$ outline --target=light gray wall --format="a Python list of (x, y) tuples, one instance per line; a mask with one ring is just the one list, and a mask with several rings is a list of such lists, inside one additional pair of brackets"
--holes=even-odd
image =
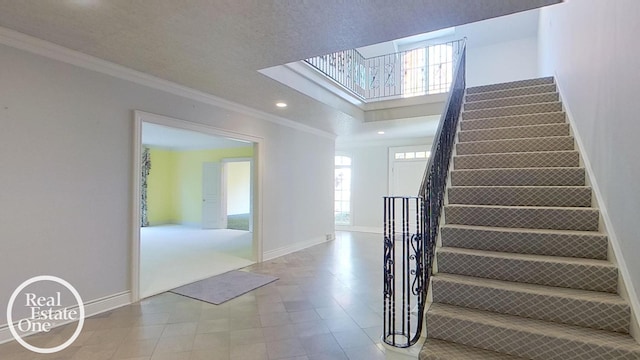
[(538, 42), (537, 37), (523, 38), (478, 46), (470, 44), (467, 50), (467, 66), (466, 79), (468, 87), (534, 78), (538, 75)]
[(432, 138), (411, 138), (407, 139), (395, 139), (387, 141), (382, 141), (354, 144), (342, 144), (336, 145), (336, 154), (352, 157), (352, 227), (356, 230), (362, 230), (381, 231), (383, 227), (383, 197), (388, 195), (388, 155), (389, 147), (428, 144), (432, 143)]
[[(132, 190), (133, 110), (137, 109), (265, 138), (260, 158), (263, 162), (263, 250), (268, 251), (319, 238), (333, 232), (333, 167), (334, 143), (332, 139), (282, 126), (85, 69), (0, 45), (0, 309), (5, 309), (12, 291), (27, 278), (44, 274), (60, 276), (76, 287), (86, 302), (130, 289), (130, 267)], [(4, 310), (0, 318), (0, 325), (6, 322)]]
[(576, 126), (575, 130), (581, 139), (603, 201), (602, 205), (608, 214), (633, 286), (637, 292), (640, 287), (640, 263), (637, 258), (640, 253), (639, 221), (640, 217), (640, 153), (638, 149), (638, 136), (640, 132), (640, 106), (638, 87), (640, 83), (640, 51), (637, 46), (637, 37), (640, 32), (640, 2), (636, 0), (583, 0), (568, 2), (543, 9), (540, 18), (540, 67), (542, 75), (555, 75), (562, 92), (563, 100), (571, 114)]

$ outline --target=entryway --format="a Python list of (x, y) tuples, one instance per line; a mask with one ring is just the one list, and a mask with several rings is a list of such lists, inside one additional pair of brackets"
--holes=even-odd
[(258, 203), (259, 174), (256, 161), (261, 139), (227, 132), (206, 126), (142, 112), (136, 112), (136, 127), (139, 131), (136, 137), (136, 161), (134, 205), (133, 262), (132, 286), (135, 300), (153, 295), (202, 279), (252, 264), (261, 260), (259, 227), (253, 227), (261, 212), (253, 205)]

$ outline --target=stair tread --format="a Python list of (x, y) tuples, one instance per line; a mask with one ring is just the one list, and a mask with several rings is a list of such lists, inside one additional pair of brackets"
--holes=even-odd
[(465, 345), (442, 340), (429, 338), (425, 342), (419, 356), (419, 359), (424, 360), (458, 360), (462, 359), (471, 360), (524, 360), (524, 358), (514, 356), (495, 352)]
[(448, 204), (471, 204), (525, 206), (545, 206), (562, 207), (566, 206), (583, 207), (588, 207), (592, 206), (592, 188), (585, 186), (450, 186), (447, 191)]
[(490, 185), (456, 185), (448, 188), (463, 188), (467, 189), (478, 188), (489, 188), (496, 189), (500, 188), (511, 189), (542, 189), (540, 190), (549, 189), (591, 189), (591, 187), (585, 185), (583, 186), (576, 186), (572, 185), (568, 186), (548, 185), (534, 186), (527, 186), (499, 185), (492, 186)]
[[(515, 119), (520, 118), (529, 117), (533, 115), (539, 116), (548, 115), (564, 115), (564, 111), (558, 111), (554, 112), (551, 112), (539, 114), (524, 114), (516, 115), (500, 116), (494, 117), (491, 119)], [(486, 121), (486, 117), (481, 119), (459, 119), (460, 123), (471, 123), (482, 122)], [(536, 124), (539, 125), (547, 125), (545, 124)], [(491, 100), (483, 100), (486, 101), (493, 101)], [(532, 125), (524, 125), (527, 126), (534, 126)]]
[(541, 191), (548, 190), (591, 190), (591, 187), (587, 186), (575, 186), (571, 185), (567, 186), (549, 185), (542, 185), (538, 186), (524, 185), (520, 186), (510, 185), (456, 185), (448, 187), (451, 189), (478, 189), (478, 190), (487, 188), (489, 189), (498, 190), (502, 189), (509, 190), (537, 190)]
[[(513, 108), (529, 106), (533, 105), (554, 104), (560, 104), (563, 102), (558, 100), (559, 101), (548, 101), (540, 103), (524, 104), (513, 105), (503, 106), (499, 106), (491, 108), (482, 109), (478, 109), (463, 111), (463, 113), (468, 112), (480, 111), (487, 110), (504, 109), (509, 108)], [(558, 111), (554, 111), (552, 112), (556, 112)], [(470, 120), (472, 119), (467, 119)]]
[(451, 172), (451, 182), (457, 186), (498, 186), (502, 184), (514, 186), (582, 186), (586, 184), (585, 179), (585, 168), (579, 167), (558, 167), (554, 168), (546, 167), (514, 168), (496, 168), (474, 169), (453, 169)]
[[(554, 79), (550, 76), (551, 77), (535, 78), (505, 82), (501, 83), (491, 84), (476, 86), (467, 88), (467, 94), (475, 94), (482, 93), (499, 91), (504, 90), (510, 90), (522, 88), (534, 87), (544, 85), (554, 84)], [(496, 90), (490, 90), (482, 91), (482, 89), (491, 89), (501, 87)], [(530, 83), (534, 82), (534, 84)]]
[[(550, 123), (548, 124), (522, 125), (523, 126), (513, 126), (494, 128), (473, 129), (471, 130), (460, 130), (459, 133), (483, 132), (493, 131), (497, 129), (503, 130), (514, 129), (519, 129), (549, 127), (564, 127), (569, 125), (566, 123)], [(475, 119), (473, 120), (464, 120), (467, 121), (480, 121), (484, 119)], [(566, 135), (558, 135), (561, 136), (568, 136)]]
[(626, 302), (620, 295), (611, 293), (578, 289), (566, 288), (543, 285), (507, 281), (454, 274), (442, 273), (438, 273), (434, 275), (434, 280), (462, 283), (475, 286), (489, 287), (504, 290), (528, 293), (549, 296), (578, 299), (588, 301), (592, 301), (605, 302), (609, 304), (620, 305), (626, 305)]
[(495, 139), (472, 141), (460, 142), (456, 144), (456, 153), (459, 155), (485, 154), (516, 153), (550, 151), (566, 151), (575, 150), (574, 140), (572, 136), (545, 136), (541, 137), (508, 139)]
[[(561, 101), (552, 101), (550, 102), (542, 102), (538, 103), (522, 104), (514, 105), (502, 106), (487, 108), (480, 109), (466, 110), (462, 112), (464, 113), (468, 113), (493, 110), (500, 109), (515, 108), (519, 108), (524, 107), (535, 105), (557, 104), (561, 104)], [(469, 120), (474, 120), (485, 119), (483, 118), (477, 118), (473, 119), (466, 119)], [(489, 118), (495, 118), (493, 117), (486, 117)], [(551, 111), (554, 112), (559, 112), (557, 111)]]
[(586, 168), (582, 167), (558, 167), (554, 168), (540, 167), (533, 167), (529, 168), (517, 168), (495, 169), (463, 169), (451, 170), (454, 172), (473, 172), (496, 171), (506, 171), (504, 172), (521, 170), (530, 171), (541, 170), (545, 171), (549, 171), (576, 170), (580, 169), (583, 170)]
[(603, 267), (615, 269), (617, 267), (607, 260), (590, 259), (544, 255), (531, 254), (511, 253), (462, 248), (446, 247), (441, 247), (436, 251), (439, 253), (452, 253), (473, 256), (479, 256), (483, 257), (505, 259), (525, 261), (545, 262), (550, 263), (560, 263), (570, 265), (582, 265)]
[(545, 84), (541, 84), (525, 86), (521, 87), (505, 88), (486, 91), (482, 91), (474, 93), (467, 92), (465, 95), (465, 102), (474, 101), (478, 101), (496, 99), (507, 99), (516, 96), (551, 93), (559, 92), (555, 83), (547, 83)]
[(479, 154), (469, 154), (455, 155), (455, 157), (473, 157), (484, 156), (488, 157), (492, 156), (511, 155), (525, 156), (528, 154), (538, 154), (561, 153), (578, 153), (578, 150), (557, 150), (555, 151), (538, 151), (516, 152), (493, 153)]
[(532, 94), (520, 95), (504, 97), (497, 98), (484, 100), (479, 100), (465, 101), (465, 104), (475, 103), (487, 103), (498, 100), (511, 99), (517, 99), (532, 98), (539, 97), (544, 95), (553, 94), (558, 94), (557, 90), (555, 91), (549, 92), (545, 92)]
[(501, 208), (524, 209), (537, 209), (541, 210), (546, 209), (554, 209), (552, 210), (562, 209), (582, 211), (600, 211), (596, 208), (590, 207), (561, 207), (539, 206), (524, 206), (516, 205), (518, 206), (508, 205), (497, 205), (463, 204), (448, 204), (444, 207), (466, 207), (471, 208), (469, 207), (490, 208)]
[(550, 102), (544, 102), (527, 104), (496, 107), (480, 109), (463, 110), (461, 114), (463, 120), (480, 119), (488, 119), (498, 117), (514, 115), (534, 114), (555, 113), (563, 110), (561, 101), (552, 101)]
[[(573, 139), (573, 137), (569, 135), (570, 136), (564, 135), (557, 136), (551, 136), (537, 137), (525, 138), (503, 139), (499, 139), (481, 140), (462, 142), (457, 144), (488, 144), (504, 142), (512, 142), (517, 141), (515, 142), (536, 141), (541, 141), (545, 139), (569, 139), (569, 138)], [(481, 129), (484, 130), (490, 130), (493, 128)], [(475, 130), (467, 130), (470, 131), (477, 131)]]
[(441, 228), (440, 234), (442, 241), (442, 246), (512, 253), (531, 254), (607, 260), (608, 239), (606, 234), (594, 231), (541, 229), (529, 228), (515, 228), (457, 224), (444, 224)]
[(606, 237), (606, 234), (600, 232), (592, 231), (575, 230), (553, 229), (520, 228), (493, 227), (487, 226), (483, 226), (459, 224), (444, 224), (440, 227), (453, 228), (459, 228), (473, 230), (477, 230), (494, 231), (512, 233), (528, 233), (551, 234), (579, 235), (583, 236), (585, 235), (597, 237)]
[(482, 324), (514, 331), (525, 332), (551, 338), (568, 340), (580, 343), (588, 343), (597, 346), (615, 348), (636, 353), (640, 356), (640, 345), (630, 335), (609, 331), (552, 322), (484, 311), (445, 304), (433, 303), (428, 311), (429, 314)]
[(503, 116), (499, 116), (491, 118), (475, 119), (460, 119), (460, 130), (464, 131), (475, 130), (525, 126), (561, 124), (567, 123), (566, 118), (566, 114), (562, 111), (555, 112), (553, 112), (526, 114)]

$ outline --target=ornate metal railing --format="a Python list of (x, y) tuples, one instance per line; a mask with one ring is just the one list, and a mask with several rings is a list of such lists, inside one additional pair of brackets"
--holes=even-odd
[(364, 101), (370, 101), (447, 92), (453, 79), (454, 71), (454, 66), (461, 52), (464, 40), (458, 40), (369, 58), (365, 58), (355, 49), (346, 50), (306, 59), (307, 63)]
[(355, 95), (360, 99), (365, 100), (366, 77), (366, 70), (365, 66), (366, 59), (355, 49), (349, 49), (311, 58), (305, 60), (305, 62)]
[(443, 204), (449, 166), (453, 148), (456, 130), (462, 106), (465, 88), (465, 70), (466, 50), (463, 42), (455, 69), (449, 95), (444, 108), (418, 195), (418, 197), (384, 197), (384, 279), (383, 342), (395, 347), (408, 347), (416, 343), (421, 335), (428, 288), (432, 270), (441, 211)]

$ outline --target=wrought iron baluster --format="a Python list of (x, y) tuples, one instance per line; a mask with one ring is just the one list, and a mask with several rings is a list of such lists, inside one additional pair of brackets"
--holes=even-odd
[[(432, 269), (441, 210), (443, 204), (448, 170), (454, 142), (455, 133), (461, 109), (465, 86), (465, 49), (463, 44), (457, 61), (448, 99), (437, 130), (436, 139), (431, 149), (431, 153), (421, 185), (418, 197), (384, 197), (384, 307), (383, 342), (396, 347), (408, 347), (416, 343), (422, 332), (426, 299)], [(414, 318), (411, 305), (416, 303), (417, 311)], [(396, 283), (400, 280), (401, 292), (396, 291)], [(396, 246), (401, 246), (397, 253)], [(400, 222), (396, 229), (396, 221)], [(402, 271), (401, 275), (395, 272)], [(395, 209), (398, 202), (399, 208)]]

